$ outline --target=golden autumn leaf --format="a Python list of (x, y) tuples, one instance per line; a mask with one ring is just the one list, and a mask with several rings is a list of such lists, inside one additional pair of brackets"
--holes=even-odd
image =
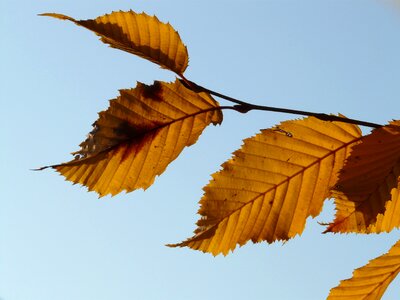
[(76, 24), (91, 30), (99, 36), (103, 42), (108, 44), (112, 47), (140, 56), (176, 73), (181, 76), (188, 65), (188, 54), (187, 49), (181, 40), (179, 35), (168, 22), (168, 24), (160, 22), (157, 17), (148, 15), (144, 13), (139, 14), (132, 11), (116, 11), (99, 17), (95, 19), (83, 20), (77, 20), (65, 15), (54, 13), (50, 13), (40, 14), (43, 16), (48, 16), (64, 20), (68, 20)]
[(215, 125), (222, 123), (222, 113), (217, 102), (206, 93), (196, 93), (188, 89), (177, 80), (173, 83), (156, 82), (150, 86), (138, 83), (135, 89), (121, 90), (118, 98), (110, 101), (110, 107), (105, 111), (99, 113), (99, 119), (93, 124), (94, 128), (85, 141), (80, 144), (81, 149), (74, 153), (75, 159), (69, 162), (51, 166), (64, 176), (67, 180), (87, 186), (90, 191), (95, 191), (101, 196), (108, 194), (115, 195), (123, 190), (130, 191), (140, 188), (145, 189), (153, 183), (155, 176), (159, 175), (166, 169), (167, 165), (175, 159), (185, 147), (194, 144), (204, 129), (211, 123)]
[(200, 202), (199, 213), (202, 217), (197, 223), (198, 227), (193, 237), (181, 243), (169, 246), (185, 246), (215, 255), (222, 253), (226, 255), (238, 245), (243, 245), (250, 240), (254, 242), (266, 241), (270, 243), (277, 240), (285, 240), (302, 233), (308, 216), (317, 216), (321, 211), (324, 199), (328, 198), (330, 188), (337, 180), (337, 174), (349, 153), (351, 145), (359, 140), (361, 133), (357, 126), (339, 122), (325, 122), (311, 117), (302, 120), (286, 121), (274, 128), (265, 130), (253, 137), (245, 140), (242, 148), (236, 151), (231, 159), (222, 165), (224, 169), (212, 175), (213, 179), (204, 189), (205, 193)]
[(326, 232), (366, 232), (368, 227), (375, 222), (378, 215), (384, 213), (386, 202), (391, 199), (391, 193), (392, 189), (397, 187), (398, 179), (400, 175), (400, 121), (395, 121), (383, 127), (376, 129), (369, 135), (362, 138), (361, 143), (355, 146), (352, 152), (340, 174), (339, 179), (333, 193), (337, 210), (335, 220), (327, 228)]
[(385, 209), (384, 213), (378, 215), (375, 223), (369, 226), (366, 231), (368, 233), (373, 233), (390, 232), (392, 229), (400, 227), (400, 178), (398, 178), (398, 183), (397, 188), (393, 188), (391, 191), (391, 200), (386, 202)]
[(380, 299), (391, 282), (396, 277), (400, 270), (400, 241), (398, 241), (387, 253), (377, 258), (372, 260), (366, 265), (354, 271), (351, 279), (341, 281), (339, 285), (331, 290), (327, 299), (330, 300), (348, 299), (355, 300), (373, 300)]

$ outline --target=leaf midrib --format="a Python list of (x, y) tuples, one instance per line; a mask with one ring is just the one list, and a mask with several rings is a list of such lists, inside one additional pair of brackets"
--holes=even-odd
[(135, 138), (130, 138), (126, 139), (115, 145), (106, 148), (92, 155), (90, 155), (82, 159), (69, 161), (69, 162), (43, 167), (43, 169), (48, 168), (54, 168), (67, 165), (73, 165), (75, 162), (81, 164), (81, 163), (100, 155), (104, 154), (124, 145), (130, 144), (135, 140), (139, 140), (146, 136), (171, 125), (177, 122), (179, 122), (192, 117), (196, 117), (198, 115), (203, 114), (214, 111), (228, 109), (235, 109), (230, 106), (216, 106), (210, 108), (201, 110), (197, 112), (186, 115), (155, 127), (134, 137)]

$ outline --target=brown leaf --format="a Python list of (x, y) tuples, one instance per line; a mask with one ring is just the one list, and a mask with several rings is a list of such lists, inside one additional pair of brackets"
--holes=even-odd
[(61, 14), (51, 13), (40, 14), (43, 16), (48, 16), (64, 20), (68, 20), (76, 24), (86, 28), (94, 32), (100, 37), (103, 42), (108, 44), (112, 47), (140, 56), (176, 73), (181, 76), (188, 65), (188, 56), (187, 49), (181, 40), (179, 35), (168, 22), (168, 24), (160, 22), (157, 17), (148, 15), (144, 13), (138, 14), (132, 11), (119, 11), (101, 16), (95, 19), (83, 20), (76, 20), (70, 17)]
[(270, 243), (277, 240), (286, 240), (302, 233), (308, 216), (317, 216), (320, 212), (324, 201), (329, 195), (330, 188), (337, 180), (337, 173), (343, 165), (352, 144), (360, 139), (360, 131), (357, 126), (338, 122), (325, 122), (312, 117), (301, 120), (287, 121), (274, 128), (265, 130), (253, 137), (245, 140), (241, 149), (236, 151), (231, 159), (222, 165), (223, 169), (212, 176), (213, 178), (204, 189), (205, 193), (200, 202), (201, 206), (199, 213), (202, 217), (197, 223), (198, 227), (193, 237), (179, 244), (169, 246), (185, 246), (215, 255), (221, 253), (225, 255), (238, 244), (243, 245), (250, 240), (254, 242), (266, 241)]
[(389, 285), (400, 271), (400, 240), (389, 250), (389, 252), (371, 261), (366, 265), (354, 271), (351, 279), (341, 281), (339, 285), (331, 290), (327, 299), (330, 300), (348, 299), (357, 300), (371, 300), (380, 299)]
[(375, 223), (377, 216), (385, 212), (385, 203), (391, 199), (391, 193), (392, 189), (397, 187), (397, 182), (400, 175), (400, 121), (395, 121), (390, 124), (381, 128), (376, 129), (369, 135), (362, 138), (361, 143), (355, 146), (343, 169), (340, 174), (338, 183), (333, 191), (337, 211), (334, 222), (328, 226), (327, 232), (367, 232), (367, 228)]
[(147, 189), (153, 182), (156, 175), (160, 175), (185, 147), (194, 144), (204, 129), (211, 123), (215, 125), (222, 123), (222, 113), (217, 102), (206, 93), (196, 93), (186, 88), (177, 80), (173, 83), (156, 82), (150, 86), (139, 83), (135, 89), (121, 90), (118, 98), (110, 101), (110, 107), (105, 111), (99, 113), (99, 119), (93, 124), (94, 128), (85, 141), (80, 145), (81, 149), (74, 153), (75, 159), (67, 163), (51, 166), (63, 175), (67, 180), (87, 186), (90, 191), (95, 191), (101, 196), (108, 194), (114, 195), (124, 190), (129, 192), (139, 188)]

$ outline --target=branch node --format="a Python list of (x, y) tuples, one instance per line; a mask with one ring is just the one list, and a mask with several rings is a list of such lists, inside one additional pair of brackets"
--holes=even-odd
[(250, 105), (240, 104), (236, 104), (238, 105), (234, 105), (233, 108), (237, 111), (244, 114), (245, 113), (246, 113), (253, 109)]

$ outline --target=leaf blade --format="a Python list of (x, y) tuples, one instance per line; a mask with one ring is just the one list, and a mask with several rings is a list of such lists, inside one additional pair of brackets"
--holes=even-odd
[(371, 232), (368, 228), (374, 224), (378, 215), (384, 213), (386, 204), (391, 198), (391, 190), (397, 187), (397, 182), (400, 175), (400, 121), (393, 121), (389, 125), (376, 129), (369, 135), (362, 138), (360, 143), (355, 146), (340, 175), (336, 187), (332, 191), (335, 198), (336, 210), (335, 220), (328, 226), (326, 232), (362, 232), (366, 233)]
[(398, 240), (386, 254), (372, 260), (366, 265), (354, 271), (352, 278), (341, 281), (339, 285), (331, 290), (327, 299), (331, 300), (340, 299), (360, 299), (367, 300), (380, 299), (389, 285), (400, 271), (400, 242)]
[(217, 102), (209, 95), (205, 93), (196, 93), (184, 87), (177, 79), (174, 83), (155, 82), (152, 86), (147, 86), (139, 82), (136, 88), (128, 90), (121, 90), (118, 98), (110, 101), (110, 107), (105, 111), (99, 113), (99, 118), (94, 124), (94, 128), (85, 141), (80, 144), (81, 149), (74, 153), (75, 159), (66, 163), (50, 166), (55, 169), (69, 181), (87, 186), (90, 191), (95, 191), (101, 196), (108, 194), (114, 195), (124, 190), (129, 192), (139, 188), (145, 189), (152, 184), (156, 176), (161, 174), (166, 168), (181, 152), (184, 148), (195, 143), (202, 132), (209, 124), (220, 124), (222, 120), (222, 113)]
[[(193, 237), (181, 243), (169, 246), (185, 246), (215, 255), (222, 253), (225, 255), (239, 245), (243, 245), (249, 241), (258, 242), (265, 240), (270, 243), (277, 240), (286, 240), (302, 232), (308, 215), (315, 216), (319, 214), (324, 200), (329, 194), (329, 187), (337, 181), (335, 174), (342, 166), (352, 144), (360, 138), (361, 134), (357, 126), (338, 122), (324, 122), (314, 118), (307, 118), (302, 120), (284, 122), (274, 129), (264, 130), (254, 137), (244, 140), (242, 148), (236, 151), (231, 159), (222, 165), (223, 169), (212, 176), (213, 178), (204, 189), (205, 193), (200, 201), (200, 211), (201, 218), (197, 223), (198, 227)], [(312, 196), (308, 196), (308, 190), (312, 190)]]
[(385, 209), (384, 213), (378, 214), (377, 218), (375, 223), (369, 225), (366, 231), (368, 233), (376, 233), (389, 232), (395, 228), (400, 228), (400, 178), (398, 178), (398, 183), (397, 188), (393, 188), (391, 191), (391, 199), (385, 203)]
[(100, 16), (95, 19), (81, 20), (77, 20), (71, 17), (65, 15), (54, 13), (49, 13), (39, 14), (42, 16), (47, 16), (63, 20), (67, 20), (94, 32), (104, 43), (108, 44), (112, 47), (118, 49), (137, 55), (159, 65), (163, 68), (168, 69), (181, 76), (187, 68), (189, 59), (187, 49), (181, 40), (179, 35), (169, 23), (163, 23), (159, 21), (157, 17), (148, 15), (144, 13), (138, 14), (131, 10), (126, 12), (118, 11)]

